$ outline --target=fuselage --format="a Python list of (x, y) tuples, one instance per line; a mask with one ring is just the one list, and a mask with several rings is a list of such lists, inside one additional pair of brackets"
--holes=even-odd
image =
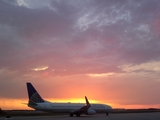
[(106, 113), (107, 117), (108, 115), (108, 113), (112, 111), (112, 109), (109, 105), (101, 104), (90, 104), (90, 103), (87, 97), (85, 95), (85, 99), (86, 103), (54, 103), (47, 101), (43, 99), (42, 98), (36, 90), (31, 83), (26, 83), (27, 87), (29, 100), (28, 102), (28, 106), (37, 110), (48, 112), (61, 113), (69, 113), (72, 118), (74, 114), (75, 115), (78, 117), (82, 114), (90, 115), (94, 115), (96, 113)]
[[(43, 103), (36, 103), (36, 105), (27, 105), (30, 107), (35, 109), (36, 110), (44, 111), (49, 112), (55, 112), (56, 114), (56, 112), (60, 113), (58, 112), (65, 113), (70, 113), (76, 110), (81, 108), (81, 107), (85, 106), (85, 103), (57, 103), (47, 102), (47, 101)], [(98, 113), (102, 113), (111, 112), (112, 110), (112, 109), (109, 105), (101, 104), (91, 104), (91, 107), (89, 109), (97, 111), (95, 112)]]

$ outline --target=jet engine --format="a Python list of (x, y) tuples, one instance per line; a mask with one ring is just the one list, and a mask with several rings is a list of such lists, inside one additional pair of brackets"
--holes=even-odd
[(88, 111), (87, 109), (86, 115), (93, 115), (97, 112), (94, 110), (89, 109)]

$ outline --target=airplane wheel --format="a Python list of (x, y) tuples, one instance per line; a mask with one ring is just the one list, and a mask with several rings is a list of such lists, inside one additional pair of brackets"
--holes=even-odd
[(80, 117), (80, 114), (77, 114), (77, 117)]
[(73, 115), (74, 114), (70, 113), (70, 117), (73, 117)]
[(108, 112), (107, 111), (106, 116), (108, 116)]

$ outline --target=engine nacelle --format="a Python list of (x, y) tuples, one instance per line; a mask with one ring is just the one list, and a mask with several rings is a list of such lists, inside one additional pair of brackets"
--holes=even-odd
[(86, 115), (93, 115), (97, 112), (94, 110), (89, 109), (91, 110), (87, 110)]

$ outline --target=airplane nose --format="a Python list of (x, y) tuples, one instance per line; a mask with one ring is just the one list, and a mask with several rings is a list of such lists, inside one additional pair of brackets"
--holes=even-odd
[(110, 111), (113, 111), (113, 108), (110, 106), (109, 105)]
[(107, 111), (113, 111), (113, 108), (110, 106), (106, 106)]

